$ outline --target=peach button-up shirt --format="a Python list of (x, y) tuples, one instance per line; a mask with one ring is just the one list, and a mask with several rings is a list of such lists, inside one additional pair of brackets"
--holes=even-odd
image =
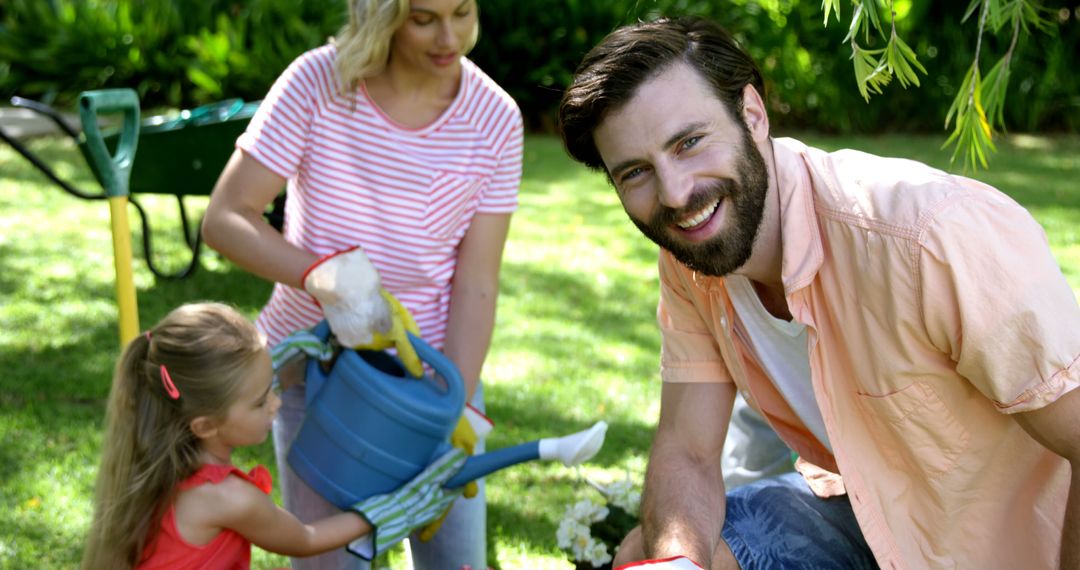
[(790, 139), (775, 139), (774, 146), (781, 211), (783, 251), (782, 277), (789, 309), (795, 320), (807, 326), (813, 388), (834, 453), (830, 454), (792, 411), (755, 359), (753, 349), (733, 309), (721, 278), (698, 275), (662, 251), (659, 266), (661, 285), (658, 319), (662, 332), (661, 376), (665, 382), (732, 382), (800, 457), (797, 467), (820, 497), (847, 492), (863, 533), (882, 569), (958, 568), (1053, 568), (1059, 555), (1070, 469), (1066, 461), (1033, 440), (1009, 414), (1043, 408), (1080, 384), (1080, 308), (1049, 249), (1042, 229), (1020, 205), (990, 186), (906, 160), (881, 158), (851, 150), (827, 153)]

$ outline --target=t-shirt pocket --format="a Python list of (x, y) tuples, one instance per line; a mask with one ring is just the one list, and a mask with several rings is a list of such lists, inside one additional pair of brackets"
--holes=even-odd
[(916, 382), (897, 391), (884, 395), (858, 394), (858, 402), (869, 417), (869, 426), (882, 454), (894, 467), (907, 470), (917, 466), (929, 474), (941, 475), (951, 470), (970, 443), (970, 434), (949, 409), (928, 383)]
[(479, 176), (466, 175), (455, 172), (445, 172), (437, 171), (433, 177), (425, 217), (426, 225), (433, 238), (444, 240), (460, 238), (477, 209), (484, 179)]

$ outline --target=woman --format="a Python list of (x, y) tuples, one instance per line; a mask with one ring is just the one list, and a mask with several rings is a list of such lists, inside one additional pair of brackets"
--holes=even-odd
[[(519, 110), (510, 97), (465, 56), (478, 37), (476, 0), (352, 0), (349, 22), (331, 43), (301, 55), (277, 80), (235, 150), (212, 194), (202, 231), (206, 242), (245, 269), (277, 284), (257, 323), (273, 345), (292, 332), (327, 318), (341, 339), (357, 306), (379, 305), (378, 286), (328, 292), (310, 282), (308, 270), (335, 262), (373, 264), (383, 287), (398, 298), (414, 316), (426, 341), (444, 352), (459, 367), (473, 405), (482, 408), (479, 378), (494, 326), (499, 267), (520, 180), (522, 152), (522, 124)], [(485, 568), (485, 506), (482, 485), (476, 498), (456, 501), (441, 529), (430, 543), (413, 542), (413, 559), (417, 568)], [(302, 386), (287, 391), (274, 431), (286, 507), (303, 519), (318, 518), (334, 509), (288, 470), (284, 455), (303, 418)], [(297, 569), (365, 567), (341, 551), (320, 557), (293, 561)], [(262, 220), (262, 212), (287, 182), (285, 225), (281, 235)]]

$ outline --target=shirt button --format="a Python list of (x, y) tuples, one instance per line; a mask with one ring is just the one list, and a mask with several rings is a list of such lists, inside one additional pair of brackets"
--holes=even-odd
[(721, 316), (720, 319), (720, 323), (722, 327), (726, 328), (727, 326), (727, 320), (726, 316)]

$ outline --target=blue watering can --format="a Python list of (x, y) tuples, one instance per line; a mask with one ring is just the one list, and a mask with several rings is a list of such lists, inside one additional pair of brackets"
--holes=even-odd
[[(409, 376), (398, 358), (384, 351), (342, 349), (330, 364), (311, 358), (306, 366), (306, 418), (286, 457), (291, 467), (304, 481), (327, 500), (343, 509), (365, 498), (395, 490), (418, 474), (432, 461), (450, 449), (449, 437), (465, 409), (465, 387), (457, 367), (443, 354), (412, 334), (408, 336), (420, 359), (434, 371), (419, 379)], [(593, 457), (602, 445), (607, 425), (600, 421), (590, 429), (559, 438), (546, 438), (469, 457), (463, 468), (444, 485), (453, 489), (503, 468), (534, 459), (558, 459), (567, 465), (576, 465)], [(329, 325), (324, 321), (311, 331), (325, 342), (330, 338)]]

